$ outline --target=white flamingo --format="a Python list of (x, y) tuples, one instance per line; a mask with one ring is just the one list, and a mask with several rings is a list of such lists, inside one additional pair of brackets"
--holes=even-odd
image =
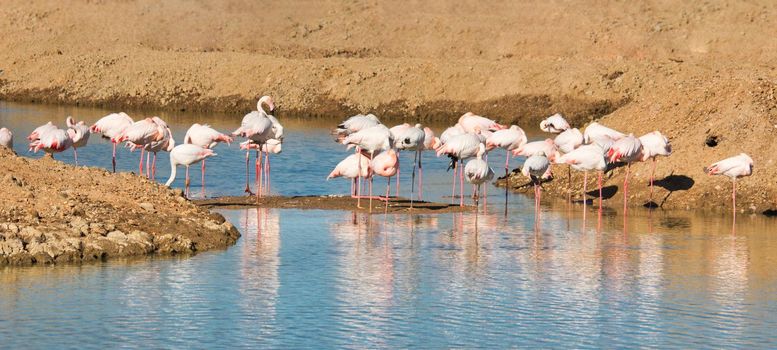
[[(195, 122), (187, 131), (184, 137), (183, 144), (193, 144), (204, 148), (213, 149), (219, 142), (227, 143), (228, 145), (234, 140), (229, 136), (219, 132), (206, 124), (202, 125)], [(204, 188), (205, 182), (206, 162), (204, 159), (201, 163), (201, 181)]]
[(600, 146), (594, 144), (590, 145), (584, 145), (562, 155), (556, 159), (556, 164), (568, 164), (572, 168), (578, 171), (584, 171), (583, 201), (585, 206), (587, 203), (586, 197), (587, 191), (587, 177), (588, 171), (598, 171), (599, 206), (600, 210), (602, 207), (602, 182), (603, 172), (607, 169), (607, 164), (604, 152)]
[(480, 130), (485, 131), (495, 131), (500, 130), (506, 127), (491, 119), (476, 115), (472, 112), (468, 112), (460, 117), (457, 124), (466, 132), (471, 133), (475, 133)]
[(751, 157), (744, 153), (740, 153), (739, 155), (725, 159), (710, 165), (704, 168), (704, 172), (711, 176), (714, 175), (723, 175), (732, 179), (732, 203), (734, 216), (736, 213), (736, 199), (737, 179), (741, 177), (750, 176), (753, 170), (753, 161)]
[(474, 193), (474, 199), (476, 204), (478, 203), (481, 185), (490, 181), (494, 178), (494, 171), (489, 167), (487, 162), (482, 158), (486, 153), (486, 146), (481, 143), (478, 147), (478, 151), (475, 159), (469, 160), (464, 167), (464, 173), (467, 180), (475, 186)]
[(641, 143), (643, 148), (643, 154), (642, 161), (647, 161), (649, 158), (652, 162), (652, 166), (650, 178), (650, 200), (652, 203), (654, 188), (654, 178), (657, 160), (656, 156), (669, 156), (672, 152), (672, 146), (668, 139), (658, 131), (655, 131), (639, 137)]
[(456, 177), (457, 174), (456, 169), (460, 169), (458, 173), (460, 188), (460, 206), (463, 206), (463, 196), (464, 198), (463, 188), (464, 176), (463, 161), (476, 156), (480, 145), (482, 144), (480, 138), (477, 134), (469, 133), (453, 136), (447, 139), (447, 142), (443, 143), (437, 150), (437, 156), (444, 154), (448, 155), (451, 159), (451, 165), (449, 168), (454, 168), (452, 191), (452, 202), (455, 197)]
[(103, 137), (111, 140), (113, 148), (112, 157), (112, 167), (114, 174), (116, 171), (116, 147), (117, 143), (112, 140), (118, 137), (129, 127), (133, 124), (133, 120), (125, 112), (120, 112), (118, 113), (113, 113), (103, 117), (90, 127), (90, 133), (101, 133)]
[(78, 166), (78, 158), (77, 149), (86, 146), (88, 142), (90, 134), (89, 129), (86, 125), (84, 121), (80, 121), (76, 122), (74, 118), (69, 115), (66, 119), (66, 124), (69, 129), (79, 129), (81, 133), (73, 133), (74, 138), (72, 139), (73, 143), (74, 157), (75, 165)]
[(642, 145), (639, 139), (630, 134), (628, 136), (624, 137), (619, 140), (614, 142), (606, 155), (609, 163), (624, 162), (628, 165), (624, 179), (624, 210), (626, 209), (628, 197), (628, 183), (630, 172), (630, 166), (632, 162), (641, 161), (643, 155), (642, 152)]
[(4, 127), (0, 129), (0, 147), (4, 147), (13, 150), (13, 133), (8, 129)]
[(357, 183), (360, 178), (368, 178), (372, 176), (371, 159), (361, 153), (355, 153), (350, 155), (338, 163), (330, 174), (328, 175), (327, 180), (339, 177), (343, 177), (351, 179), (351, 198), (357, 198), (357, 207), (361, 209), (360, 202), (361, 197)]
[[(163, 151), (170, 152), (174, 148), (176, 144), (171, 131), (169, 127), (165, 127), (165, 131), (162, 140), (157, 141), (153, 141), (143, 147), (147, 153), (147, 165), (146, 169), (147, 173), (147, 177), (152, 179), (156, 179), (156, 160), (158, 152)], [(149, 165), (150, 154), (153, 153), (153, 160)]]
[(540, 129), (546, 132), (558, 134), (570, 129), (570, 125), (561, 114), (557, 113), (539, 122), (540, 124)]
[(625, 137), (626, 135), (620, 132), (602, 125), (597, 122), (593, 122), (588, 125), (584, 131), (584, 143), (588, 144), (591, 143), (605, 144), (609, 142), (617, 141)]
[[(231, 134), (234, 136), (239, 136), (247, 138), (255, 143), (259, 145), (256, 149), (255, 173), (257, 181), (261, 184), (260, 165), (261, 162), (261, 174), (265, 173), (266, 168), (262, 159), (262, 145), (271, 139), (283, 140), (283, 128), (275, 117), (271, 116), (263, 107), (266, 104), (270, 112), (274, 111), (275, 107), (273, 99), (269, 96), (262, 96), (257, 103), (257, 110), (246, 114), (243, 118), (240, 127)], [(249, 183), (249, 159), (250, 151), (246, 150), (246, 183), (245, 192), (251, 194)], [(263, 191), (260, 185), (257, 189), (257, 197), (261, 196)]]
[(182, 145), (175, 146), (170, 153), (171, 172), (169, 180), (165, 184), (165, 186), (170, 186), (175, 179), (178, 165), (183, 165), (186, 167), (185, 183), (185, 195), (189, 197), (189, 188), (190, 184), (189, 169), (191, 165), (201, 161), (209, 157), (218, 155), (213, 150), (195, 145), (191, 144), (180, 144)]
[[(379, 124), (374, 126), (363, 129), (355, 133), (350, 134), (343, 139), (342, 144), (347, 145), (347, 148), (356, 147), (356, 152), (358, 153), (362, 151), (369, 153), (369, 159), (374, 159), (374, 157), (377, 152), (390, 150), (393, 143), (390, 131), (384, 124)], [(370, 208), (371, 206), (372, 197), (370, 194)], [(357, 184), (357, 190), (360, 189), (360, 184)], [(361, 203), (357, 201), (357, 206)], [(371, 182), (369, 187), (373, 186)], [(360, 161), (357, 165), (361, 165)], [(372, 177), (369, 181), (372, 182)]]
[(524, 176), (529, 177), (533, 183), (535, 195), (535, 211), (538, 215), (541, 199), (541, 180), (550, 176), (551, 172), (550, 173), (551, 166), (550, 162), (544, 153), (538, 153), (527, 158), (522, 167), (521, 172)]
[[(394, 140), (395, 148), (399, 151), (404, 150), (415, 151), (413, 169), (411, 177), (411, 203), (414, 196), (415, 177), (416, 167), (421, 168), (421, 160), (420, 160), (422, 152), (425, 148), (425, 144), (426, 132), (421, 124), (415, 124), (415, 126), (409, 126), (400, 130), (396, 134), (392, 133)], [(397, 179), (399, 179), (399, 169), (397, 169)], [(397, 193), (399, 196), (399, 186), (397, 186)], [(419, 175), (419, 188), (421, 187)]]
[(380, 120), (375, 115), (371, 114), (365, 115), (361, 114), (353, 115), (338, 125), (334, 132), (337, 136), (336, 142), (341, 143), (344, 138), (350, 134), (354, 133), (366, 128), (381, 124)]

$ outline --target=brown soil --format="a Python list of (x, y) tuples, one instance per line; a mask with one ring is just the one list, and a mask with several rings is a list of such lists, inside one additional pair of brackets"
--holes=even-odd
[(180, 190), (173, 190), (130, 173), (112, 174), (102, 169), (70, 166), (49, 157), (33, 160), (16, 156), (10, 151), (0, 148), (0, 207), (0, 265), (20, 265), (91, 261), (108, 258), (152, 254), (185, 254), (233, 245), (241, 234), (220, 215), (196, 206), (181, 196)]
[[(231, 209), (256, 207), (265, 208), (306, 209), (345, 210), (364, 212), (370, 212), (369, 199), (361, 199), (361, 208), (357, 208), (357, 199), (344, 196), (305, 196), (283, 197), (277, 196), (258, 198), (250, 196), (240, 196), (238, 197), (223, 197), (194, 201), (195, 204), (208, 208), (226, 208)], [(474, 207), (465, 205), (464, 207), (442, 203), (420, 201), (413, 201), (412, 210), (408, 199), (391, 197), (387, 204), (379, 200), (372, 200), (372, 213), (409, 213), (420, 214), (460, 212), (474, 210)]]
[[(221, 111), (246, 113), (259, 95), (272, 94), (283, 112), (342, 116), (359, 111), (416, 119), (453, 119), (468, 110), (533, 129), (538, 119), (554, 112), (564, 112), (577, 127), (594, 118), (613, 127), (638, 134), (659, 129), (672, 139), (676, 154), (659, 162), (658, 179), (670, 176), (693, 184), (686, 190), (673, 191), (664, 208), (724, 208), (730, 205), (727, 179), (705, 177), (700, 168), (720, 159), (746, 151), (755, 161), (755, 175), (740, 182), (740, 202), (744, 210), (759, 212), (777, 206), (777, 168), (774, 163), (777, 109), (777, 42), (774, 38), (777, 9), (770, 0), (697, 2), (691, 1), (564, 2), (530, 1), (257, 1), (96, 1), (8, 0), (0, 9), (0, 80), (0, 98), (44, 102)], [(646, 164), (634, 166), (636, 183), (631, 187), (637, 204), (645, 199)], [(610, 184), (619, 184), (622, 170), (616, 170)], [(670, 192), (660, 189), (657, 195), (662, 199)], [(704, 141), (714, 138), (718, 141), (713, 147)]]

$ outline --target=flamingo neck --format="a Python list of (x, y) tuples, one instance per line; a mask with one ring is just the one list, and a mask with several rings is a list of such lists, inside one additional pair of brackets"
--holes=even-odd
[(165, 186), (169, 187), (175, 179), (177, 170), (177, 162), (173, 159), (172, 154), (170, 159), (171, 167), (171, 172), (170, 177), (166, 183), (165, 182)]

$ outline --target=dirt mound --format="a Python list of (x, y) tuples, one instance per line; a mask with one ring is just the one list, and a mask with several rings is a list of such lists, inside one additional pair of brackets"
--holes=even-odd
[(198, 207), (182, 197), (180, 190), (173, 190), (132, 174), (124, 173), (112, 174), (102, 169), (70, 166), (47, 157), (35, 160), (19, 157), (6, 149), (0, 147), (0, 219), (0, 265), (22, 265), (88, 261), (148, 254), (185, 254), (233, 245), (241, 234), (221, 216)]

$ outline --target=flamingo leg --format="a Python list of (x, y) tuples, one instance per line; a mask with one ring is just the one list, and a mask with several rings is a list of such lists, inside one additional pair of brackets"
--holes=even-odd
[(270, 185), (270, 180), (271, 182), (270, 175), (270, 164), (269, 151), (268, 153), (267, 151), (265, 161), (266, 159), (266, 192), (269, 193)]
[(257, 197), (262, 197), (263, 193), (264, 193), (263, 186), (264, 177), (263, 176), (264, 170), (263, 151), (261, 151), (261, 146), (259, 152), (258, 150), (257, 159), (257, 173), (258, 171), (257, 178), (258, 187), (257, 190)]
[(139, 167), (139, 175), (142, 176), (143, 174), (143, 156), (144, 150), (141, 146), (140, 158)]
[[(487, 206), (487, 201), (488, 197), (487, 192), (488, 188), (488, 184), (484, 185), (483, 188), (484, 195), (483, 193), (484, 210), (484, 212)], [(478, 185), (478, 195), (480, 195), (481, 185)]]
[(587, 195), (586, 197), (587, 189), (587, 171), (584, 171), (584, 184), (582, 197), (584, 206), (584, 211), (587, 204)]
[(117, 172), (116, 171), (116, 143), (112, 143), (113, 145), (112, 162), (113, 173)]
[(410, 202), (410, 206), (411, 210), (413, 208), (414, 194), (415, 181), (416, 169), (418, 163), (418, 159), (419, 151), (415, 152), (413, 169), (411, 175), (411, 187)]
[(385, 198), (388, 206), (388, 202), (390, 193), (391, 177), (387, 177), (387, 185)]
[[(373, 182), (374, 176), (370, 176), (369, 181), (369, 211), (371, 214), (372, 210), (372, 205), (373, 191), (372, 193), (373, 187)], [(374, 151), (371, 151), (370, 154), (370, 159), (374, 159)]]
[(734, 218), (736, 215), (736, 193), (737, 187), (736, 178), (734, 178), (732, 182), (732, 207)]
[(151, 177), (151, 168), (150, 163), (151, 159), (150, 152), (147, 151), (146, 154), (146, 176), (149, 180)]
[(454, 169), (452, 180), (452, 190), (451, 201), (451, 205), (453, 205), (455, 197), (455, 191), (457, 180), (458, 163), (456, 162), (455, 162), (453, 167)]
[(652, 169), (650, 179), (650, 201), (651, 203), (653, 199), (654, 187), (654, 177), (656, 166), (656, 159), (655, 156), (652, 160)]
[(599, 210), (601, 211), (603, 205), (602, 203), (603, 199), (602, 190), (602, 183), (603, 171), (600, 171), (598, 176), (598, 180), (599, 200)]
[(571, 177), (571, 166), (569, 165), (567, 165), (568, 175), (568, 184), (567, 182), (568, 188), (567, 192), (568, 196), (568, 202), (571, 202), (571, 194), (572, 190)]
[(187, 164), (185, 174), (185, 195), (188, 199), (189, 195), (190, 178), (189, 175), (189, 167)]
[(246, 183), (244, 192), (249, 194), (250, 195), (252, 194), (250, 190), (249, 181), (249, 168), (250, 154), (250, 150), (246, 150), (245, 163)]
[(155, 175), (156, 173), (156, 164), (157, 152), (154, 152), (154, 155), (152, 165), (152, 179), (156, 179)]
[(464, 207), (463, 206), (463, 205), (464, 199), (463, 201), (464, 195), (463, 188), (464, 178), (463, 174), (464, 170), (463, 164), (463, 160), (459, 160), (460, 169), (459, 173), (459, 177), (460, 201), (460, 206)]
[(205, 197), (205, 181), (206, 163), (205, 159), (202, 160), (201, 169), (201, 177), (202, 195), (204, 199)]
[(422, 164), (423, 152), (419, 153), (419, 159), (418, 163), (419, 169), (419, 193), (418, 198), (419, 200), (423, 200), (423, 171)]
[(78, 148), (74, 147), (73, 146), (74, 156), (75, 165), (78, 166), (78, 160), (77, 149)]
[(630, 173), (630, 163), (627, 163), (627, 168), (626, 175), (624, 179), (624, 211), (626, 210), (628, 197), (628, 181)]
[(400, 152), (397, 152), (398, 157), (397, 163), (396, 182), (396, 197), (400, 197), (400, 167), (401, 161)]
[[(357, 194), (357, 208), (362, 208), (360, 204), (361, 194), (361, 184), (362, 164), (361, 157), (357, 157), (358, 161), (357, 160), (358, 165), (357, 182), (356, 192)], [(356, 146), (356, 153), (360, 155), (360, 148)]]

